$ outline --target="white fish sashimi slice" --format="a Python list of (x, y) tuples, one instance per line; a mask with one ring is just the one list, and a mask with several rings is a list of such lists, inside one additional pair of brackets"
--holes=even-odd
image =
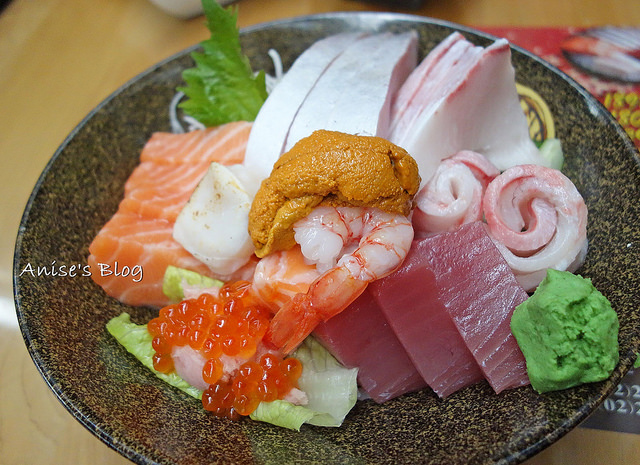
[(264, 178), (268, 177), (275, 162), (283, 152), (284, 144), (290, 126), (300, 106), (321, 75), (334, 60), (352, 43), (362, 37), (363, 33), (343, 33), (330, 36), (315, 43), (299, 56), (270, 94), (260, 110), (254, 122), (247, 145), (244, 163), (253, 166)]
[(396, 140), (403, 140), (413, 129), (413, 124), (420, 115), (432, 111), (451, 89), (460, 83), (468, 71), (481, 56), (483, 48), (475, 46), (469, 42), (458, 32), (454, 32), (432, 50), (413, 71), (399, 90), (393, 101), (390, 137)]
[(196, 188), (176, 220), (173, 230), (173, 238), (195, 257), (204, 263), (221, 279), (236, 271), (248, 262), (254, 250), (248, 231), (248, 215), (252, 199), (241, 183), (229, 168), (214, 162)]
[(319, 129), (332, 130), (353, 134), (387, 137), (390, 121), (391, 99), (417, 64), (417, 34), (413, 32), (400, 34), (382, 33), (365, 37), (355, 42), (341, 54), (336, 59), (322, 75), (307, 97), (298, 111), (289, 132), (285, 146), (285, 151), (289, 150), (295, 143)]
[(458, 85), (449, 89), (444, 97), (430, 102), (416, 101), (411, 103), (425, 107), (409, 130), (400, 137), (391, 137), (391, 141), (405, 148), (417, 161), (424, 185), (432, 176), (441, 160), (462, 150), (472, 150), (483, 155), (500, 170), (521, 164), (534, 164), (548, 166), (549, 162), (545, 160), (530, 138), (526, 118), (521, 108), (515, 84), (515, 71), (511, 63), (511, 54), (508, 42), (502, 39), (487, 47), (479, 58), (465, 73), (463, 79), (458, 79)]

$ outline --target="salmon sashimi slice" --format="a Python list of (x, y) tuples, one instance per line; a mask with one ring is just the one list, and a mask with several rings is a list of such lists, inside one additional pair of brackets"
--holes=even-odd
[(131, 213), (117, 212), (102, 229), (91, 244), (88, 262), (91, 267), (93, 280), (103, 288), (108, 294), (129, 305), (163, 306), (168, 302), (162, 291), (162, 284), (164, 273), (168, 265), (189, 269), (208, 275), (207, 267), (193, 257), (172, 238), (173, 223), (164, 219), (146, 218)]
[(162, 218), (174, 222), (209, 166), (210, 162), (187, 164), (177, 165), (179, 164), (166, 165), (149, 161), (140, 164), (134, 171), (125, 185), (125, 196), (120, 205), (120, 210), (139, 214), (144, 217)]
[(211, 162), (215, 161), (227, 165), (243, 162), (247, 140), (252, 127), (252, 122), (239, 121), (203, 130), (194, 131), (184, 134), (177, 134), (160, 132), (154, 133), (143, 149), (140, 158), (141, 162), (150, 161), (169, 164), (191, 164), (206, 161)]
[(104, 289), (107, 294), (128, 305), (139, 306), (143, 305), (159, 307), (170, 303), (162, 291), (162, 283), (166, 266), (172, 265), (212, 276), (210, 269), (183, 248), (172, 236), (175, 219), (212, 162), (231, 164), (242, 162), (252, 122), (235, 122), (213, 128), (181, 134), (155, 133), (142, 150), (140, 164), (132, 173), (125, 185), (125, 194), (116, 213), (99, 232), (89, 247), (88, 263), (91, 267), (93, 280)]

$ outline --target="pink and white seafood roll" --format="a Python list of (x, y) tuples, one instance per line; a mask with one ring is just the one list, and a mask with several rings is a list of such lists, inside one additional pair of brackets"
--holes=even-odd
[(499, 173), (498, 169), (484, 156), (472, 151), (461, 151), (455, 155), (442, 161), (432, 177), (416, 196), (416, 207), (413, 211), (412, 222), (416, 232), (433, 233), (452, 231), (464, 224), (482, 219), (482, 200), (487, 186)]
[(581, 266), (586, 255), (588, 244), (586, 232), (587, 220), (587, 208), (584, 200), (573, 183), (563, 174), (557, 170), (536, 165), (522, 165), (509, 168), (491, 182), (487, 188), (483, 203), (483, 211), (487, 224), (489, 233), (524, 289), (531, 292), (542, 280), (548, 268), (573, 272)]

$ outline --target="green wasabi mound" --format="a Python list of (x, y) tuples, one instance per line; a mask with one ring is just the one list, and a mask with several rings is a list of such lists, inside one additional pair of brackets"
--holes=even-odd
[(526, 360), (528, 375), (533, 388), (540, 393), (568, 388), (585, 383), (600, 381), (610, 376), (619, 359), (618, 338), (619, 320), (610, 303), (592, 284), (590, 280), (568, 272), (549, 269), (545, 278), (531, 297), (516, 307), (511, 320), (511, 329)]

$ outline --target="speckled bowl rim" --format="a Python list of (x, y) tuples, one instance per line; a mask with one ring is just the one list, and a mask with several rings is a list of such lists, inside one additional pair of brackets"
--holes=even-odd
[[(33, 350), (31, 335), (27, 324), (23, 319), (17, 274), (24, 229), (34, 202), (45, 180), (45, 176), (73, 139), (94, 116), (132, 85), (143, 80), (159, 68), (197, 49), (200, 45), (196, 44), (159, 62), (128, 81), (97, 105), (69, 134), (46, 165), (29, 198), (18, 231), (14, 259), (14, 295), (20, 327), (31, 357), (42, 376), (67, 410), (84, 426), (109, 446), (131, 460), (140, 463), (155, 463), (139, 453), (125, 438), (117, 438), (104, 431), (103, 427), (88, 416), (62, 391), (38, 352)], [(604, 383), (599, 397), (577, 409), (562, 425), (550, 432), (538, 436), (532, 441), (526, 441), (519, 452), (508, 456), (500, 457), (496, 463), (519, 463), (533, 456), (563, 436), (587, 417), (614, 389), (617, 384), (632, 365), (634, 360), (633, 354), (637, 351), (638, 343), (636, 338), (635, 345), (627, 353), (621, 354), (621, 361), (609, 380)], [(496, 37), (475, 29), (446, 21), (406, 14), (367, 12), (337, 12), (288, 18), (241, 29), (243, 35), (277, 26), (288, 26), (302, 21), (364, 18), (368, 20), (374, 19), (381, 24), (389, 20), (417, 22), (440, 26), (490, 40)], [(553, 72), (568, 83), (594, 110), (609, 120), (608, 123), (619, 126), (615, 119), (590, 93), (569, 76), (521, 47), (511, 45), (513, 50)], [(634, 146), (622, 128), (618, 128), (620, 137), (627, 139), (625, 143), (634, 157), (636, 164), (640, 164), (640, 160)]]

